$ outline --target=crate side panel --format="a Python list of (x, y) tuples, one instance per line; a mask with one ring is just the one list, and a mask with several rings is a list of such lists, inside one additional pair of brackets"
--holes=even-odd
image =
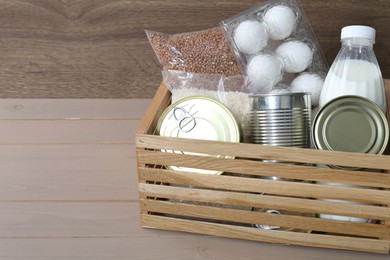
[(181, 151), (195, 153), (232, 156), (240, 158), (245, 158), (267, 160), (277, 160), (290, 162), (329, 165), (338, 165), (348, 167), (355, 167), (384, 170), (390, 170), (390, 156), (386, 155), (381, 155), (357, 153), (340, 152), (290, 147), (272, 146), (268, 146), (245, 143), (237, 143), (202, 140), (146, 135), (136, 139), (137, 146), (146, 148), (168, 150)]
[(146, 197), (155, 197), (168, 199), (194, 201), (208, 203), (217, 203), (245, 207), (268, 208), (274, 208), (282, 210), (309, 213), (319, 213), (350, 216), (352, 212), (358, 212), (360, 217), (372, 219), (389, 219), (389, 210), (384, 206), (376, 206), (373, 213), (372, 206), (368, 207), (364, 205), (350, 204), (345, 204), (341, 207), (336, 207), (334, 202), (318, 200), (314, 200), (309, 198), (294, 198), (282, 196), (277, 196), (262, 194), (247, 193), (217, 190), (197, 189), (193, 188), (172, 186), (162, 185), (140, 184), (139, 189), (141, 194)]
[(351, 187), (334, 186), (311, 183), (284, 181), (278, 181), (266, 179), (250, 178), (242, 178), (232, 176), (201, 174), (197, 173), (144, 168), (139, 170), (139, 177), (143, 180), (150, 180), (158, 182), (186, 185), (191, 185), (200, 187), (248, 192), (273, 194), (286, 196), (305, 197), (342, 200), (376, 204), (387, 204), (390, 198), (390, 194), (389, 190), (370, 189)]
[[(301, 183), (291, 186), (286, 182), (276, 182), (251, 178), (224, 176), (210, 176), (160, 169), (147, 168), (156, 167), (155, 163), (167, 164), (163, 162), (148, 158), (150, 149), (159, 150), (172, 150), (221, 155), (225, 154), (257, 160), (262, 159), (275, 159), (292, 162), (337, 165), (377, 169), (386, 171), (390, 170), (390, 156), (324, 151), (282, 147), (267, 147), (251, 144), (221, 142), (154, 136), (155, 125), (162, 112), (169, 104), (169, 93), (165, 92), (166, 101), (156, 101), (154, 116), (149, 117), (140, 129), (136, 138), (136, 143), (139, 154), (139, 186), (141, 201), (141, 220), (143, 226), (156, 228), (269, 242), (383, 253), (388, 254), (390, 246), (389, 237), (389, 224), (390, 214), (388, 202), (390, 198), (389, 187), (389, 175), (363, 171), (346, 171), (303, 166), (289, 166), (279, 163), (269, 165), (270, 169), (257, 171), (253, 175), (268, 176), (281, 172), (287, 176), (298, 176), (301, 170), (300, 180), (305, 180), (308, 175), (315, 174), (315, 181), (338, 181), (349, 184), (387, 188), (387, 190), (372, 190)], [(261, 230), (256, 228), (151, 215), (149, 213), (155, 211), (166, 214), (171, 214), (176, 210), (185, 217), (195, 217), (207, 219), (214, 217), (220, 220), (238, 222), (237, 209), (211, 208), (205, 205), (177, 204), (182, 200), (232, 204), (240, 206), (254, 205), (259, 207), (268, 206), (276, 206), (282, 209), (293, 210), (301, 212), (347, 215), (353, 212), (353, 216), (385, 220), (382, 225), (347, 223), (347, 227), (353, 227), (352, 231), (334, 231), (339, 224), (342, 230), (344, 222), (311, 218), (301, 225), (319, 224), (324, 232), (340, 233), (338, 235), (306, 234), (282, 231)], [(331, 198), (341, 198), (383, 204), (376, 206), (358, 205), (308, 199), (308, 191), (313, 191), (318, 198), (328, 193)], [(192, 164), (192, 159), (199, 159), (199, 155), (188, 158), (180, 157), (172, 159), (172, 163), (179, 161), (197, 167), (215, 168), (215, 157), (210, 161)], [(256, 163), (245, 169), (248, 160), (229, 160), (238, 161), (231, 165), (235, 171), (244, 174), (252, 174), (252, 167), (265, 166)], [(284, 217), (266, 216), (255, 214), (269, 220), (273, 225), (287, 223)], [(344, 236), (348, 234), (361, 235), (366, 229), (371, 236), (379, 236), (381, 240)], [(244, 210), (246, 222), (251, 222), (255, 217), (250, 211)], [(298, 199), (295, 192), (302, 188), (307, 188)], [(270, 192), (260, 196), (255, 188)], [(164, 201), (147, 199), (148, 197), (165, 198)], [(190, 188), (184, 186), (195, 184), (203, 187)], [(235, 184), (224, 177), (240, 180)], [(254, 180), (255, 184), (247, 183), (248, 180)], [(386, 81), (387, 89), (390, 85), (390, 81)], [(179, 185), (182, 187), (168, 186), (164, 185)], [(153, 180), (153, 184), (149, 184), (149, 180)], [(211, 185), (206, 183), (211, 180)], [(170, 199), (177, 201), (166, 201)]]
[(261, 176), (274, 176), (298, 180), (330, 182), (349, 184), (378, 188), (390, 188), (390, 175), (386, 173), (361, 171), (351, 171), (336, 169), (324, 168), (307, 165), (299, 165), (284, 163), (270, 163), (258, 161), (241, 159), (230, 159), (207, 156), (199, 156), (176, 153), (169, 153), (157, 151), (146, 151), (139, 156), (139, 160), (145, 163), (156, 164), (160, 164), (179, 166), (191, 168), (196, 168), (241, 174)]
[(382, 240), (362, 238), (358, 238), (339, 236), (325, 235), (279, 231), (265, 230), (221, 224), (171, 218), (161, 216), (147, 215), (142, 215), (141, 217), (143, 226), (153, 228), (168, 230), (189, 232), (193, 233), (233, 238), (251, 240), (262, 242), (279, 243), (306, 246), (361, 251), (386, 254), (389, 254), (390, 246), (390, 242)]
[(169, 105), (171, 98), (171, 96), (169, 91), (165, 85), (161, 84), (158, 89), (147, 110), (137, 130), (137, 134), (153, 134), (155, 131), (156, 125), (159, 118), (165, 109)]
[(189, 203), (184, 203), (181, 201), (142, 200), (141, 205), (145, 211), (173, 215), (179, 218), (183, 216), (210, 220), (210, 222), (214, 221), (227, 221), (233, 223), (239, 223), (236, 225), (244, 225), (256, 227), (255, 225), (259, 224), (271, 226), (279, 226), (278, 230), (286, 230), (292, 232), (307, 232), (318, 231), (341, 234), (342, 235), (351, 235), (365, 237), (382, 238), (388, 235), (390, 228), (380, 224), (356, 223), (352, 222), (334, 221), (327, 220), (313, 217), (315, 215), (299, 212), (292, 212), (284, 211), (280, 214), (275, 214), (256, 211), (249, 207), (234, 207), (225, 204), (219, 205), (211, 204), (201, 205), (195, 202)]

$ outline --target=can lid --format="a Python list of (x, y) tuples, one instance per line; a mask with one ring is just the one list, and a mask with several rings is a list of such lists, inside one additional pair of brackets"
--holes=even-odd
[[(265, 224), (255, 224), (255, 227), (263, 229), (270, 230), (280, 229), (282, 227), (278, 226), (274, 226)], [(265, 212), (271, 214), (276, 214), (280, 215), (281, 213), (281, 212), (277, 210), (269, 209), (270, 210), (266, 210)]]
[(297, 92), (293, 93), (268, 94), (250, 94), (249, 97), (252, 106), (251, 111), (260, 111), (281, 110), (286, 111), (286, 109), (296, 109), (301, 108), (306, 109), (311, 108), (311, 104), (310, 93), (302, 92)]
[(351, 25), (349, 26), (343, 27), (341, 31), (341, 39), (357, 37), (361, 38), (365, 38), (375, 41), (376, 34), (376, 30), (373, 28), (368, 26), (362, 25)]
[(389, 134), (389, 127), (385, 115), (379, 107), (372, 101), (362, 97), (352, 96), (343, 96), (335, 99), (327, 103), (320, 109), (313, 122), (313, 140), (314, 144), (318, 149), (338, 151), (353, 152), (370, 153), (379, 154), (383, 153), (387, 145)]
[[(157, 124), (157, 133), (162, 136), (209, 140), (219, 141), (236, 142), (240, 142), (240, 129), (238, 124), (233, 115), (228, 108), (216, 100), (205, 96), (190, 96), (179, 100), (172, 104), (164, 111)], [(207, 174), (220, 174), (220, 171), (196, 169), (174, 166), (166, 166), (170, 169)], [(181, 151), (163, 150), (162, 151), (185, 154), (196, 154), (191, 152)], [(233, 158), (232, 156), (222, 155), (212, 155), (224, 158)], [(210, 156), (207, 154), (197, 154), (195, 155)]]

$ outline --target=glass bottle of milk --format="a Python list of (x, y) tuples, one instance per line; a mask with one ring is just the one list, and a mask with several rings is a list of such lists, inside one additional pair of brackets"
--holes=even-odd
[(320, 108), (329, 101), (337, 97), (347, 95), (355, 95), (367, 98), (375, 102), (380, 107), (382, 111), (386, 113), (386, 98), (383, 79), (373, 48), (375, 41), (376, 32), (374, 28), (360, 25), (353, 25), (342, 28), (341, 39), (342, 46), (327, 75), (321, 93), (319, 102)]

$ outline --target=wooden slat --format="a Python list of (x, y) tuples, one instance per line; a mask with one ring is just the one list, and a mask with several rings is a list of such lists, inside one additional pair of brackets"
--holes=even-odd
[(63, 170), (49, 171), (45, 170), (39, 171), (23, 171), (0, 173), (0, 202), (13, 202), (24, 201), (28, 202), (39, 201), (108, 201), (134, 201), (138, 200), (138, 190), (136, 186), (137, 179), (135, 174), (130, 174), (135, 171), (135, 167), (129, 167), (129, 169), (123, 170)]
[[(6, 260), (57, 260), (64, 259), (69, 260), (92, 259), (105, 259), (128, 260), (134, 256), (139, 257), (143, 254), (137, 250), (137, 246), (145, 247), (145, 242), (149, 242), (149, 240), (139, 239), (139, 244), (135, 246), (132, 238), (37, 238), (33, 239), (29, 238), (21, 238), (19, 239), (2, 239), (0, 245), (0, 258)], [(170, 238), (168, 243), (160, 243), (166, 246), (170, 247), (174, 239)], [(148, 256), (153, 256), (153, 253), (149, 253)], [(150, 240), (159, 243), (155, 239)]]
[(320, 150), (289, 147), (267, 146), (243, 143), (238, 144), (234, 143), (203, 140), (196, 140), (181, 138), (167, 137), (147, 135), (137, 134), (136, 139), (136, 143), (137, 147), (172, 150), (199, 153), (219, 155), (228, 155), (238, 157), (243, 157), (257, 159), (265, 159), (269, 160), (276, 159), (284, 161), (307, 163), (337, 165), (355, 167), (371, 168), (376, 169), (386, 169), (390, 170), (390, 156), (369, 154), (340, 152)]
[[(252, 159), (273, 159), (305, 163), (327, 164), (388, 170), (390, 166), (390, 161), (386, 156), (339, 152), (317, 151), (301, 149), (283, 147), (278, 151), (279, 147), (266, 147), (262, 153), (258, 153), (258, 146), (249, 144), (234, 144), (223, 142), (215, 142), (159, 137), (144, 134), (152, 134), (155, 123), (155, 116), (147, 119), (148, 130), (139, 131), (136, 137), (138, 170), (140, 178), (140, 197), (155, 196), (160, 197), (158, 189), (155, 194), (141, 192), (145, 181), (153, 181), (183, 185), (191, 185), (204, 187), (249, 192), (256, 192), (253, 185), (242, 178), (237, 178), (235, 187), (233, 180), (224, 179), (225, 176), (204, 176), (203, 180), (195, 178), (191, 172), (178, 176), (171, 172), (162, 170), (144, 168), (145, 164), (165, 165), (214, 170), (231, 173), (275, 176), (305, 180), (334, 182), (382, 188), (390, 188), (390, 178), (384, 174), (372, 172), (377, 177), (375, 181), (368, 177), (367, 172), (324, 169), (314, 167), (285, 165), (281, 164), (267, 164), (245, 160), (227, 160), (207, 157), (146, 151), (141, 148), (172, 150), (219, 155), (231, 155), (237, 157), (246, 157)], [(261, 192), (291, 196), (341, 199), (354, 201), (386, 204), (390, 199), (390, 195), (384, 191), (381, 195), (370, 193), (379, 191), (358, 189), (345, 187), (332, 187), (321, 185), (309, 186), (305, 183), (295, 183), (291, 186), (287, 183), (270, 181), (268, 186), (274, 186), (269, 191), (264, 185), (256, 191)], [(265, 224), (284, 226), (283, 224), (305, 229), (309, 226), (318, 231), (354, 235), (379, 237), (386, 240), (386, 249), (382, 253), (389, 254), (389, 227), (384, 225), (353, 223), (312, 218), (308, 221), (302, 217), (290, 216), (264, 216), (259, 215), (270, 221)], [(253, 212), (239, 212), (229, 209), (213, 208), (196, 205), (185, 205), (151, 200), (145, 201), (141, 209), (142, 219), (152, 217), (147, 215), (148, 211), (188, 217), (195, 217), (218, 220), (249, 223), (256, 219)], [(372, 219), (389, 219), (390, 211), (384, 207), (344, 204), (357, 207), (341, 215), (358, 216), (370, 212)], [(322, 246), (328, 247), (333, 242), (330, 236), (321, 242)], [(321, 201), (326, 203), (318, 206), (327, 206), (326, 210), (333, 207), (337, 207), (336, 203)], [(343, 239), (343, 249), (350, 242), (356, 245), (362, 241), (350, 241)], [(188, 222), (183, 225), (183, 230), (191, 232), (189, 225), (194, 223)], [(158, 174), (156, 178), (146, 174), (150, 171)], [(181, 196), (176, 196), (177, 201), (186, 200)], [(194, 200), (194, 196), (193, 192), (187, 199)], [(382, 201), (372, 202), (373, 196)], [(208, 198), (216, 196), (211, 190)], [(283, 199), (283, 197), (269, 196), (270, 198)], [(165, 223), (159, 223), (156, 228), (160, 228)], [(213, 177), (224, 177), (218, 181)], [(298, 238), (293, 243), (300, 243)], [(203, 194), (204, 201), (209, 202)], [(296, 195), (303, 191), (304, 195)], [(366, 251), (362, 246), (359, 250)], [(242, 236), (238, 238), (249, 239)], [(232, 200), (237, 199), (234, 195)], [(305, 205), (312, 210), (311, 206)], [(240, 187), (251, 187), (246, 189)], [(330, 247), (339, 248), (333, 245)], [(252, 180), (256, 182), (262, 180)]]
[(0, 145), (0, 162), (1, 166), (0, 177), (0, 201), (15, 201), (20, 200), (24, 201), (41, 200), (46, 201), (73, 200), (77, 201), (94, 200), (138, 200), (138, 195), (135, 154), (135, 145), (117, 145), (113, 144), (101, 145), (95, 144), (85, 145), (79, 144), (77, 145)]
[(381, 240), (348, 237), (340, 236), (341, 237), (334, 236), (291, 232), (285, 231), (280, 231), (276, 232), (271, 230), (266, 230), (228, 225), (180, 219), (149, 215), (142, 215), (141, 218), (142, 224), (146, 227), (189, 232), (201, 234), (222, 236), (232, 238), (241, 238), (258, 241), (274, 243), (278, 243), (300, 245), (317, 247), (330, 248), (371, 252), (389, 254), (390, 248), (390, 242)]
[(139, 214), (138, 203), (111, 202), (79, 202), (75, 201), (59, 203), (41, 202), (38, 201), (34, 202), (20, 202), (0, 203), (0, 239), (6, 238), (10, 238), (61, 237), (136, 237), (139, 230)]
[[(45, 171), (49, 174), (58, 170), (71, 171), (92, 171), (105, 170), (103, 171), (118, 170), (122, 171), (129, 168), (135, 157), (135, 146), (132, 144), (95, 144), (48, 144), (26, 145), (21, 144), (13, 145), (0, 145), (0, 160), (1, 168), (0, 175), (15, 172), (25, 172), (27, 177), (29, 171), (34, 172)], [(133, 174), (136, 175), (135, 171)]]
[[(118, 260), (141, 259), (155, 260), (162, 259), (192, 259), (196, 260), (207, 259), (257, 259), (261, 258), (276, 260), (288, 257), (301, 260), (326, 259), (361, 260), (388, 260), (387, 256), (369, 253), (315, 248), (306, 248), (295, 246), (274, 245), (267, 243), (263, 243), (241, 240), (191, 234), (149, 229), (142, 229), (140, 234), (151, 233), (149, 237), (130, 238), (124, 237), (114, 238), (39, 238), (1, 239), (0, 248), (0, 258), (4, 260), (71, 260), (102, 259)], [(168, 233), (173, 235), (167, 236)]]
[(371, 219), (390, 219), (390, 210), (385, 207), (376, 207), (365, 205), (349, 204), (343, 203), (341, 207), (336, 203), (328, 201), (294, 198), (257, 194), (252, 194), (235, 192), (185, 188), (171, 186), (147, 184), (139, 184), (139, 189), (142, 196), (147, 197), (153, 197), (180, 200), (194, 201), (208, 203), (217, 203), (236, 206), (263, 208), (271, 208), (290, 211), (309, 213), (320, 213), (329, 214), (361, 217)]
[[(0, 144), (0, 163), (2, 167), (0, 174), (2, 189), (0, 193), (0, 258), (7, 260), (99, 259), (160, 259), (187, 258), (200, 259), (207, 258), (218, 259), (250, 257), (256, 259), (259, 255), (273, 259), (285, 258), (286, 255), (306, 260), (316, 257), (351, 259), (358, 260), (370, 258), (383, 260), (376, 255), (335, 250), (327, 250), (277, 246), (266, 244), (165, 231), (142, 229), (139, 222), (139, 203), (123, 201), (123, 196), (134, 196), (137, 183), (135, 171), (135, 150), (133, 144), (101, 144), (94, 141), (88, 144), (83, 143), (43, 144)], [(55, 121), (52, 129), (50, 123), (56, 116), (56, 111), (46, 126), (54, 131), (58, 130)], [(82, 135), (91, 129), (86, 123), (78, 135)], [(83, 100), (79, 106), (88, 108), (88, 100)], [(115, 140), (116, 131), (109, 133)], [(17, 120), (31, 116), (27, 113)], [(84, 120), (91, 123), (95, 120)], [(139, 123), (134, 119), (134, 125)]]
[(141, 205), (142, 209), (149, 212), (166, 214), (187, 217), (200, 218), (210, 220), (226, 221), (239, 223), (243, 223), (251, 225), (258, 224), (262, 224), (281, 227), (284, 229), (288, 229), (292, 228), (296, 230), (302, 230), (296, 232), (303, 232), (320, 231), (334, 233), (338, 233), (344, 235), (354, 235), (367, 237), (380, 238), (387, 237), (387, 240), (390, 240), (390, 226), (386, 227), (384, 225), (361, 223), (357, 223), (341, 221), (331, 221), (314, 217), (309, 215), (285, 213), (279, 214), (269, 214), (261, 212), (250, 211), (250, 208), (245, 210), (216, 207), (178, 203), (166, 201), (154, 200), (141, 200)]
[[(179, 238), (191, 236), (188, 234), (169, 232), (157, 232), (144, 229), (140, 226), (140, 214), (138, 202), (84, 202), (80, 201), (58, 202), (42, 202), (38, 201), (30, 202), (22, 202), (0, 203), (0, 209), (2, 213), (0, 215), (0, 242), (9, 239), (19, 240), (20, 239), (30, 239), (30, 241), (46, 238), (54, 240), (64, 238), (70, 239), (93, 238), (104, 238), (108, 240), (112, 238), (129, 238), (134, 241), (141, 239), (152, 239), (158, 236), (162, 238), (173, 237)], [(0, 249), (0, 255), (4, 252)]]
[(0, 119), (10, 119), (14, 120), (31, 119), (76, 119), (74, 118), (83, 119), (141, 119), (148, 106), (150, 101), (149, 99), (91, 99), (82, 101), (77, 99), (0, 99)]
[(314, 167), (280, 163), (266, 163), (258, 161), (238, 159), (234, 160), (207, 156), (198, 156), (176, 153), (172, 153), (149, 151), (141, 151), (137, 157), (139, 162), (160, 165), (171, 165), (183, 167), (203, 169), (242, 174), (247, 174), (261, 176), (277, 176), (283, 178), (297, 179), (301, 180), (322, 181), (341, 183), (352, 184), (371, 187), (375, 187), (390, 188), (390, 175), (384, 173), (380, 173), (359, 171), (336, 170), (327, 168)]
[[(2, 60), (0, 67), (0, 81), (3, 97), (110, 97), (114, 98), (135, 97), (151, 97), (161, 79), (161, 67), (143, 31), (149, 29), (169, 33), (176, 33), (200, 30), (216, 26), (223, 20), (249, 8), (260, 1), (247, 0), (235, 1), (231, 0), (217, 1), (188, 1), (168, 0), (163, 4), (153, 0), (140, 1), (128, 0), (100, 1), (85, 0), (75, 1), (52, 1), (48, 0), (18, 1), (2, 0), (0, 12), (0, 56)], [(329, 64), (333, 61), (340, 47), (340, 29), (347, 24), (368, 24), (374, 26), (377, 30), (375, 49), (384, 77), (390, 77), (389, 40), (389, 2), (385, 0), (378, 1), (368, 6), (364, 0), (347, 0), (325, 1), (301, 0), (302, 4), (323, 52)]]
[(158, 89), (147, 110), (141, 122), (137, 131), (138, 134), (151, 134), (153, 133), (156, 126), (156, 124), (160, 116), (165, 109), (168, 105), (170, 101), (170, 93), (165, 85), (161, 84)]
[[(158, 259), (179, 258), (184, 259), (190, 255), (197, 255), (198, 248), (194, 245), (204, 240), (199, 236), (189, 235), (181, 236), (176, 232), (167, 232), (148, 230), (153, 232), (153, 236), (147, 237), (131, 238), (127, 237), (107, 238), (102, 237), (90, 238), (40, 238), (30, 239), (26, 238), (14, 239), (1, 239), (0, 248), (0, 258), (4, 260), (64, 260), (107, 259), (119, 260), (140, 259)], [(233, 246), (234, 241), (226, 240), (223, 244)], [(175, 233), (177, 236), (164, 236), (165, 233)], [(257, 249), (252, 245), (251, 251), (257, 251)], [(150, 250), (150, 244), (154, 244), (153, 250)], [(139, 229), (139, 232), (144, 233), (148, 231)], [(218, 241), (210, 241), (217, 246)], [(181, 243), (177, 243), (180, 238)]]
[(159, 182), (186, 185), (190, 185), (214, 189), (219, 189), (259, 193), (278, 194), (276, 195), (318, 198), (336, 199), (341, 200), (363, 202), (375, 204), (387, 204), (389, 200), (389, 192), (382, 190), (367, 189), (347, 187), (343, 187), (324, 185), (295, 182), (266, 180), (264, 179), (242, 178), (219, 175), (207, 175), (196, 173), (174, 171), (170, 171), (148, 168), (138, 168), (139, 179)]
[(82, 143), (86, 144), (97, 143), (121, 143), (128, 144), (134, 142), (134, 136), (137, 126), (138, 120), (34, 120), (30, 121), (18, 120), (0, 120), (0, 144), (73, 144)]

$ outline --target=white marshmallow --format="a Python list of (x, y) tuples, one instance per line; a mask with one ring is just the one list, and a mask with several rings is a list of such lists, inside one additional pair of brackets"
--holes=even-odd
[(291, 73), (295, 73), (304, 71), (308, 67), (309, 67), (312, 61), (313, 57), (313, 52), (311, 48), (306, 44), (302, 42), (298, 41), (289, 41), (280, 45), (275, 51), (278, 56), (282, 61), (284, 67), (284, 71)]
[(249, 62), (247, 66), (247, 71), (253, 87), (254, 87), (253, 92), (256, 93), (269, 93), (276, 84), (281, 80), (283, 76), (282, 71), (282, 65), (278, 59), (274, 55), (268, 54), (259, 54), (252, 57)]
[(286, 38), (290, 36), (294, 29), (296, 25), (297, 21), (297, 17), (295, 13), (292, 9), (287, 6), (281, 5), (276, 5), (268, 10), (264, 15), (263, 20), (267, 26), (269, 35), (272, 40), (281, 40)]
[(234, 32), (234, 36), (233, 37), (237, 47), (240, 51), (249, 54), (254, 54), (260, 51), (268, 44), (268, 40), (269, 36), (266, 30), (266, 26), (258, 21), (254, 20), (248, 20), (240, 23), (237, 27)]
[(291, 92), (295, 93), (296, 92), (305, 92), (310, 93), (311, 98), (311, 102), (313, 107), (318, 105), (319, 101), (320, 94), (324, 83), (324, 81), (321, 77), (316, 74), (306, 73), (304, 73), (295, 78), (291, 83)]

